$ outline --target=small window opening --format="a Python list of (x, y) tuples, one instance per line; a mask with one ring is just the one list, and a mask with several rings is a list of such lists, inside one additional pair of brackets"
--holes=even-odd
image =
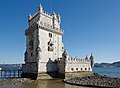
[(75, 69), (71, 68), (72, 71)]
[(81, 72), (83, 70), (81, 67)]

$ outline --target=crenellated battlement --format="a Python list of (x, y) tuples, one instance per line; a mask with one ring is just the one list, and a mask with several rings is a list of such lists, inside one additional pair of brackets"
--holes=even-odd
[(91, 63), (91, 59), (85, 59), (87, 58), (83, 59), (77, 57), (73, 58), (74, 57), (70, 57), (66, 58), (65, 59), (63, 58), (59, 58), (55, 61), (59, 62), (59, 63), (64, 61), (64, 59), (66, 63), (73, 62), (86, 63)]
[(55, 13), (55, 12), (50, 13), (52, 14), (45, 12), (47, 11), (42, 11), (41, 13), (37, 12), (34, 14), (33, 15), (29, 14), (28, 19), (29, 17), (29, 21), (33, 21), (31, 20), (33, 19), (39, 14), (43, 15), (51, 19), (53, 19), (54, 16), (55, 18), (55, 20), (60, 21), (60, 15)]
[(29, 34), (29, 31), (34, 30), (36, 30), (36, 25), (38, 25), (38, 28), (44, 29), (44, 30), (56, 33), (62, 35), (63, 35), (64, 32), (63, 29), (60, 28), (60, 17), (59, 13), (58, 15), (54, 12), (50, 14), (43, 10), (43, 8), (41, 5), (38, 7), (38, 11), (33, 15), (30, 14), (28, 17), (28, 23), (29, 25), (28, 30), (27, 28), (25, 34)]
[(45, 12), (47, 11), (44, 11), (42, 6), (40, 5), (38, 8), (38, 12), (36, 12), (36, 13), (32, 15), (30, 14), (28, 17), (28, 22), (31, 22), (35, 17), (39, 16), (40, 19), (41, 16), (42, 15), (52, 20), (54, 20), (58, 22), (60, 25), (60, 15), (55, 13), (55, 12), (50, 13), (52, 14)]
[(40, 14), (45, 16), (51, 19), (53, 18), (51, 14), (50, 14), (45, 11), (44, 11), (40, 13), (38, 12), (36, 12), (36, 13), (32, 15), (30, 14), (28, 18), (30, 18), (28, 20), (29, 22), (33, 20), (37, 15), (41, 15)]
[(72, 58), (67, 58), (66, 61), (69, 62), (76, 62), (87, 63), (91, 61), (90, 59), (86, 60), (86, 59), (77, 58), (77, 57), (74, 58), (70, 57)]

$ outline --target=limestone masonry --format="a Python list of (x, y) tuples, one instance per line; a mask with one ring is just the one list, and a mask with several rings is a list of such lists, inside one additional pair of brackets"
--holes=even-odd
[(49, 78), (60, 77), (60, 76), (64, 78), (65, 77), (67, 73), (73, 73), (71, 74), (78, 73), (81, 71), (92, 71), (92, 68), (94, 64), (94, 58), (92, 54), (91, 55), (89, 59), (86, 55), (86, 57), (85, 59), (77, 58), (70, 58), (67, 54), (66, 50), (64, 49), (64, 45), (62, 41), (62, 37), (64, 32), (60, 27), (61, 19), (60, 15), (54, 12), (50, 15), (45, 12), (44, 11), (42, 6), (40, 5), (37, 12), (32, 16), (33, 15), (29, 15), (28, 20), (28, 27), (25, 31), (26, 39), (26, 45), (25, 60), (25, 64), (23, 64), (22, 68), (23, 74), (22, 72), (22, 77), (31, 77), (43, 79)]

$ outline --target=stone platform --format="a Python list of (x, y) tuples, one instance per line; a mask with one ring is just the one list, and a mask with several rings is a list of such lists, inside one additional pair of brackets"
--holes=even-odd
[(66, 72), (65, 75), (65, 79), (74, 78), (75, 77), (79, 77), (90, 76), (94, 73), (90, 71), (86, 72), (87, 71), (83, 72), (85, 71), (81, 72)]

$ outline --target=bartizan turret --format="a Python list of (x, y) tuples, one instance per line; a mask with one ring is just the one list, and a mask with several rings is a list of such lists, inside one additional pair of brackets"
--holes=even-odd
[(43, 12), (43, 8), (41, 4), (38, 6), (38, 13), (42, 13)]
[(88, 60), (88, 57), (87, 54), (85, 60)]
[(94, 66), (94, 57), (92, 52), (90, 58), (91, 64), (91, 68), (95, 67)]

